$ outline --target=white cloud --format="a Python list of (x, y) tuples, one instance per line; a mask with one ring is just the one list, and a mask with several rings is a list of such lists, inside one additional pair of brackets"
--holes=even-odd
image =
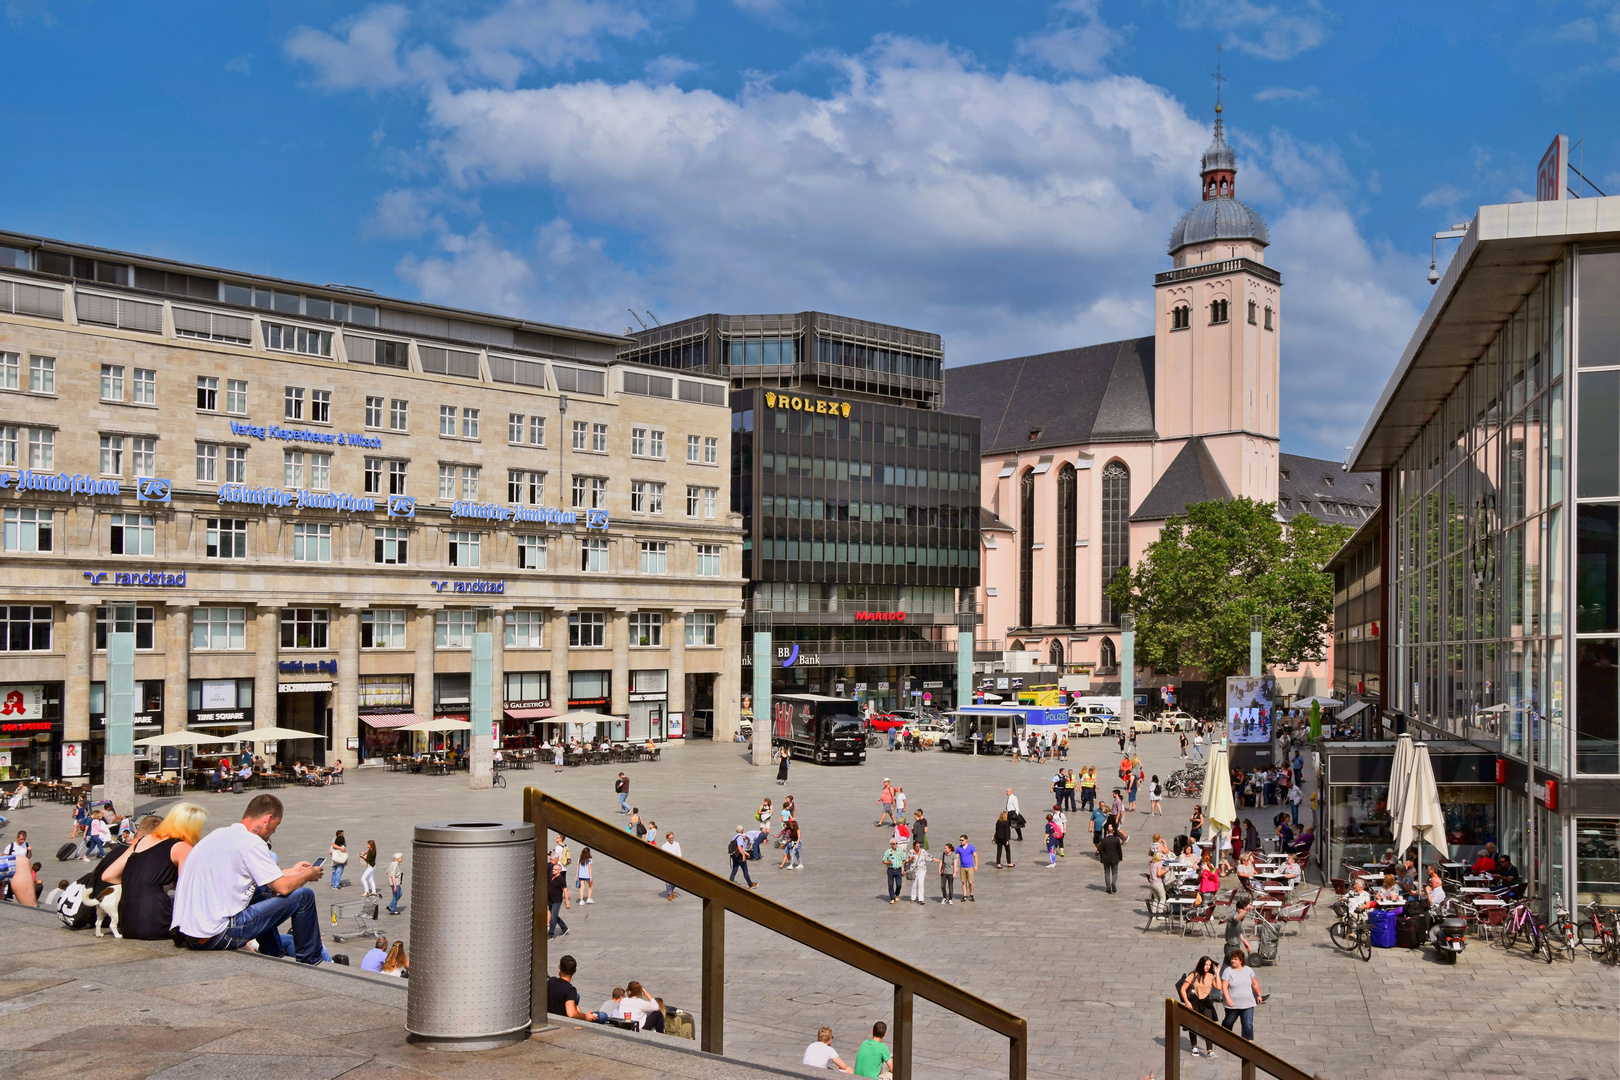
[(1328, 36), (1327, 21), (1329, 16), (1318, 0), (1285, 0), (1272, 4), (1255, 3), (1251, 0), (1232, 0), (1217, 5), (1197, 0), (1180, 0), (1179, 23), (1186, 28), (1218, 30), (1225, 45), (1264, 60), (1287, 60), (1322, 43)]
[(1598, 36), (1596, 22), (1591, 18), (1583, 17), (1563, 24), (1552, 35), (1554, 41), (1578, 41), (1595, 42)]
[(434, 230), (448, 232), (448, 225), (433, 210), (429, 193), (407, 188), (389, 190), (378, 197), (373, 215), (364, 224), (364, 233), (369, 236), (388, 238), (404, 238), (420, 236)]
[(223, 66), (223, 70), (236, 74), (247, 75), (251, 74), (252, 54), (245, 54), (228, 60)]
[(441, 233), (436, 245), (443, 255), (423, 258), (407, 254), (395, 268), (400, 277), (414, 285), (425, 299), (472, 309), (505, 313), (520, 313), (530, 308), (534, 273), (524, 260), (504, 249), (485, 226), (480, 225), (469, 234)]
[(508, 0), (501, 8), (456, 30), (454, 39), (464, 52), (464, 63), (469, 73), (489, 78), (504, 86), (512, 86), (527, 67), (568, 68), (578, 62), (600, 59), (602, 37), (633, 38), (648, 30), (648, 19), (630, 4), (607, 0)]
[(411, 74), (397, 61), (400, 38), (411, 18), (405, 7), (389, 4), (371, 8), (347, 24), (347, 34), (342, 38), (306, 27), (299, 28), (287, 39), (286, 50), (292, 58), (305, 62), (315, 70), (320, 84), (330, 89), (384, 89), (399, 86), (410, 80)]
[(1319, 96), (1319, 89), (1315, 85), (1303, 88), (1274, 87), (1261, 90), (1254, 95), (1255, 101), (1266, 102), (1272, 101), (1299, 102), (1313, 100)]
[(699, 69), (701, 65), (676, 55), (666, 54), (647, 61), (644, 69), (648, 80), (654, 83), (671, 83)]
[(1418, 206), (1426, 208), (1432, 207), (1447, 208), (1457, 205), (1465, 196), (1465, 192), (1453, 185), (1442, 183), (1431, 190), (1420, 199)]
[(1018, 52), (1060, 72), (1088, 75), (1101, 74), (1104, 69), (1103, 60), (1123, 43), (1123, 35), (1107, 26), (1100, 18), (1099, 0), (1067, 0), (1054, 6), (1058, 17), (1039, 34), (1020, 40), (1017, 45)]

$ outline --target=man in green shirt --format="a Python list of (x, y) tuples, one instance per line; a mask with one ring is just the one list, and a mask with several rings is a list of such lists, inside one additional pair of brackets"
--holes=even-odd
[(902, 887), (905, 852), (900, 848), (898, 839), (891, 839), (889, 848), (884, 852), (882, 861), (886, 869), (888, 895), (890, 904), (897, 903)]
[(887, 1031), (886, 1023), (880, 1021), (875, 1024), (872, 1030), (872, 1037), (861, 1044), (858, 1050), (854, 1067), (854, 1075), (858, 1077), (878, 1078), (891, 1071), (891, 1050), (883, 1041)]

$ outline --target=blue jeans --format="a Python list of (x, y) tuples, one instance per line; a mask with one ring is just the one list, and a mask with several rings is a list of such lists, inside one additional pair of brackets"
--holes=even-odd
[(388, 909), (391, 914), (398, 914), (398, 906), (402, 893), (402, 886), (396, 885), (391, 887), (392, 893), (392, 900)]
[(802, 847), (802, 842), (796, 841), (788, 844), (786, 854), (790, 857), (789, 862), (789, 866), (796, 866), (801, 865)]
[(746, 864), (747, 860), (742, 857), (734, 854), (731, 858), (731, 870), (730, 879), (733, 883), (740, 869), (746, 883), (752, 888), (753, 883)]
[(106, 855), (105, 843), (99, 837), (91, 836), (86, 840), (85, 851), (85, 855), (101, 858)]
[(561, 914), (563, 904), (561, 900), (550, 903), (551, 927), (547, 937), (556, 937), (568, 931), (568, 927)]
[(1241, 1033), (1244, 1038), (1253, 1041), (1254, 1029), (1253, 1019), (1254, 1007), (1244, 1008), (1226, 1008), (1222, 1023), (1225, 1028), (1232, 1029), (1237, 1022), (1241, 1020)]
[(762, 857), (762, 846), (765, 839), (765, 834), (761, 833), (755, 840), (751, 847), (751, 858), (759, 861)]
[(627, 793), (618, 793), (618, 797), (620, 802), (620, 813), (628, 815), (631, 811), (627, 803)]
[(341, 886), (342, 875), (345, 868), (345, 864), (333, 864), (331, 887), (333, 889), (339, 889)]
[(277, 957), (287, 955), (278, 927), (290, 918), (292, 922), (292, 942), (294, 955), (299, 962), (312, 965), (319, 964), (326, 957), (322, 945), (315, 899), (309, 887), (302, 887), (285, 896), (278, 896), (266, 887), (258, 887), (248, 907), (231, 918), (226, 929), (197, 948), (223, 950), (238, 948), (255, 940), (262, 955)]
[(898, 899), (902, 891), (903, 875), (901, 868), (886, 867), (888, 898), (892, 901)]

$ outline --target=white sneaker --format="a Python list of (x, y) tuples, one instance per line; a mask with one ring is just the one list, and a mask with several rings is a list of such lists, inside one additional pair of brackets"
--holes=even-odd
[(1217, 1053), (1211, 1047), (1206, 1053), (1206, 1057), (1212, 1060), (1217, 1057)]
[(589, 898), (584, 901), (584, 903), (589, 904), (594, 904), (594, 898)]
[(1192, 1048), (1191, 1052), (1193, 1056), (1198, 1057), (1203, 1056), (1203, 1051), (1196, 1047)]

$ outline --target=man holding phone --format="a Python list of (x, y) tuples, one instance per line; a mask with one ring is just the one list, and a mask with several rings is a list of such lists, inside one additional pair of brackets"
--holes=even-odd
[(278, 797), (262, 793), (251, 800), (239, 822), (211, 833), (195, 845), (180, 872), (175, 891), (173, 924), (182, 944), (197, 950), (235, 949), (257, 941), (259, 953), (278, 957), (284, 955), (278, 927), (290, 918), (294, 953), (300, 963), (317, 966), (324, 958), (314, 895), (307, 885), (323, 876), (320, 863), (301, 862), (283, 872), (274, 860), (267, 843), (282, 821), (283, 807)]

